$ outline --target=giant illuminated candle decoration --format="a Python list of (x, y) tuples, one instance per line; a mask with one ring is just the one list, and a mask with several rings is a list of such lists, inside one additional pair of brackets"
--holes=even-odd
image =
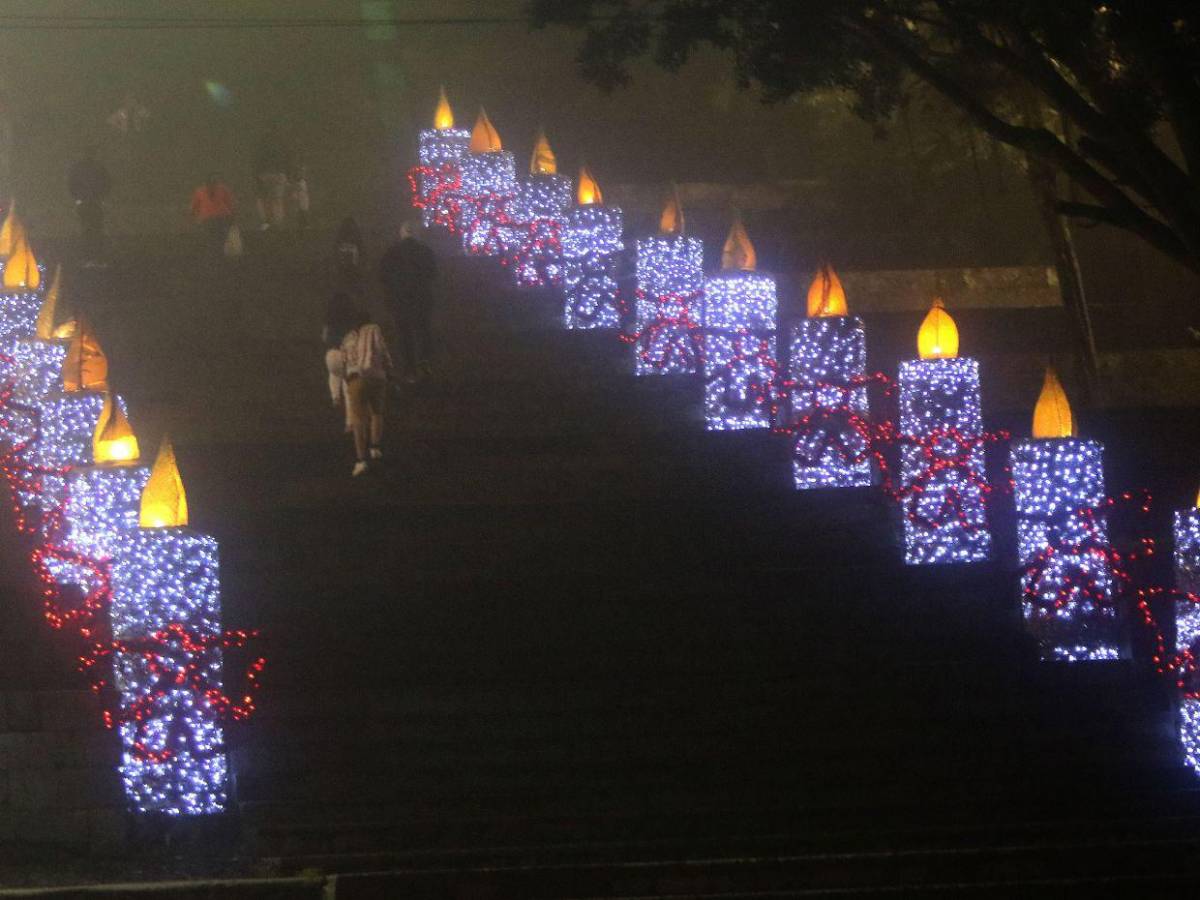
[(19, 523), (23, 529), (36, 530), (42, 526), (41, 514), (57, 509), (64, 500), (66, 470), (71, 467), (91, 465), (96, 425), (105, 404), (108, 371), (107, 360), (87, 322), (82, 320), (67, 349), (62, 365), (60, 382), (56, 389), (30, 402), (36, 414), (36, 434), (21, 445), (16, 457), (21, 466), (19, 481), (14, 485), (17, 504), (24, 512)]
[(452, 110), (443, 87), (439, 89), (439, 97), (434, 116), (434, 128), (422, 130), (419, 135), (419, 175), (413, 200), (414, 205), (421, 208), (423, 224), (427, 227), (435, 226), (453, 230), (457, 227), (458, 195), (461, 173), (460, 162), (469, 149), (471, 133), (465, 129), (455, 129)]
[(871, 437), (868, 419), (869, 403), (865, 380), (866, 350), (863, 320), (849, 315), (844, 290), (834, 270), (826, 264), (817, 272), (807, 294), (807, 318), (792, 326), (789, 343), (789, 368), (792, 387), (790, 429), (793, 436), (793, 476), (796, 489), (869, 487), (873, 480)]
[(1117, 614), (1113, 600), (1114, 580), (1109, 553), (1101, 443), (1075, 437), (1074, 420), (1064, 391), (1053, 369), (1047, 369), (1043, 386), (1034, 411), (1032, 439), (1015, 444), (1010, 455), (1017, 517), (1019, 563), (1024, 567), (1021, 577), (1023, 612), (1027, 628), (1038, 641), (1043, 659), (1056, 661), (1111, 660), (1120, 656)]
[(111, 559), (119, 536), (137, 525), (140, 497), (150, 469), (136, 464), (140, 453), (137, 440), (124, 411), (124, 403), (106, 393), (104, 403), (95, 426), (92, 442), (92, 465), (73, 465), (63, 476), (64, 484), (59, 507), (47, 510), (42, 521), (42, 536), (48, 545), (69, 552), (46, 555), (43, 562), (58, 585), (78, 584), (85, 592), (97, 588), (97, 566)]
[(215, 539), (188, 528), (186, 499), (170, 442), (165, 438), (140, 499), (139, 526), (127, 529), (118, 537), (111, 569), (110, 625), (117, 649), (112, 660), (120, 703), (118, 727), (124, 748), (120, 769), (126, 792), (137, 811), (175, 815), (215, 814), (226, 807), (227, 761), (218, 697), (220, 693), (222, 656), (218, 551)]
[(658, 235), (637, 240), (637, 295), (636, 299), (637, 333), (635, 344), (635, 371), (636, 375), (659, 374), (695, 374), (701, 371), (702, 339), (700, 316), (704, 285), (703, 268), (703, 244), (699, 239), (686, 236), (684, 218), (677, 194), (673, 191), (661, 213)]
[(775, 279), (756, 271), (757, 261), (756, 253), (742, 222), (736, 218), (723, 248), (721, 271), (705, 281), (703, 308), (705, 393), (704, 406), (706, 426), (709, 430), (728, 430), (770, 427), (775, 372), (775, 343), (777, 300)]
[(529, 177), (520, 184), (509, 210), (512, 223), (505, 231), (509, 252), (504, 262), (512, 271), (518, 286), (528, 287), (562, 284), (562, 231), (571, 202), (572, 184), (568, 177), (557, 173), (557, 162), (544, 131), (538, 134), (531, 157)]
[[(1194, 508), (1176, 511), (1174, 525), (1174, 550), (1177, 590), (1191, 597), (1176, 602), (1176, 651), (1190, 657), (1193, 665), (1200, 664), (1200, 493)], [(1180, 735), (1187, 762), (1200, 775), (1200, 670), (1190, 666), (1183, 679), (1180, 712)]]
[(905, 559), (908, 564), (971, 562), (987, 559), (991, 550), (991, 536), (987, 527), (985, 455), (978, 362), (958, 355), (958, 329), (940, 299), (935, 299), (918, 332), (919, 359), (902, 362), (899, 369), (901, 453), (901, 502), (905, 540)]
[(464, 249), (471, 254), (500, 256), (505, 252), (505, 229), (511, 222), (509, 208), (517, 192), (516, 168), (513, 154), (503, 150), (500, 137), (482, 108), (472, 132), (468, 153), (461, 160), (462, 175), (460, 225)]
[(562, 236), (564, 267), (564, 325), (569, 329), (617, 328), (621, 322), (617, 301), (618, 286), (615, 276), (616, 254), (625, 249), (622, 238), (623, 216), (620, 208), (605, 205), (599, 186), (586, 165), (580, 169), (576, 193), (576, 203), (569, 212)]

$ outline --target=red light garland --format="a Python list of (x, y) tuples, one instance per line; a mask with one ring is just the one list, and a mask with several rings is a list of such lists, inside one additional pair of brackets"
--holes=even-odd
[[(99, 696), (110, 681), (106, 663), (117, 651), (139, 654), (147, 661), (149, 672), (162, 683), (130, 709), (114, 709), (106, 699), (103, 720), (110, 730), (124, 722), (146, 720), (148, 710), (169, 693), (183, 688), (205, 701), (223, 720), (240, 721), (251, 716), (265, 658), (260, 656), (250, 661), (245, 674), (246, 688), (237, 702), (210, 683), (215, 674), (203, 661), (216, 649), (241, 649), (261, 636), (257, 630), (229, 630), (213, 636), (192, 633), (183, 623), (174, 622), (148, 636), (132, 640), (113, 640), (107, 614), (112, 599), (111, 564), (55, 544), (66, 517), (66, 497), (58, 498), (54, 506), (43, 512), (39, 522), (33, 522), (17, 500), (18, 490), (45, 495), (43, 480), (46, 476), (65, 477), (72, 467), (47, 467), (30, 464), (21, 458), (24, 451), (41, 439), (39, 409), (13, 401), (12, 383), (0, 390), (0, 415), (7, 424), (12, 413), (19, 413), (31, 423), (31, 435), (0, 454), (0, 470), (6, 480), (19, 530), (42, 535), (29, 557), (41, 586), (43, 614), (50, 627), (60, 631), (71, 625), (85, 647), (78, 657), (78, 670), (86, 676), (90, 689)], [(68, 565), (82, 573), (82, 583), (88, 585), (79, 602), (69, 603), (51, 569), (52, 562)], [(153, 753), (139, 741), (134, 748), (146, 762), (161, 762), (170, 757), (172, 750)], [(11, 363), (12, 359), (0, 354), (0, 363)]]
[[(703, 333), (700, 322), (693, 314), (693, 307), (701, 298), (702, 292), (697, 291), (686, 294), (671, 293), (654, 299), (658, 307), (669, 312), (660, 312), (651, 323), (639, 331), (621, 335), (621, 340), (634, 345), (641, 364), (651, 369), (663, 372), (696, 370), (703, 353)], [(636, 303), (647, 302), (646, 291), (638, 289), (636, 293)]]
[[(719, 392), (720, 402), (726, 414), (749, 415), (766, 408), (769, 418), (773, 422), (778, 406), (779, 365), (772, 348), (774, 337), (749, 329), (742, 329), (732, 332), (728, 329), (722, 329), (717, 332), (731, 342), (732, 353), (717, 370), (706, 377), (709, 384)], [(765, 382), (743, 380), (738, 377), (737, 368), (747, 366), (769, 373)], [(742, 384), (748, 389), (744, 394), (739, 388)]]
[[(563, 224), (560, 220), (542, 217), (534, 219), (524, 225), (526, 233), (519, 238), (509, 237), (510, 251), (500, 259), (502, 264), (513, 271), (518, 285), (531, 287), (562, 284), (562, 244), (561, 235)], [(509, 226), (512, 231), (518, 233), (521, 226), (510, 221)]]
[[(805, 465), (817, 465), (830, 449), (849, 466), (873, 459), (882, 476), (881, 490), (902, 506), (911, 523), (930, 529), (952, 524), (969, 532), (988, 527), (964, 514), (962, 493), (967, 489), (978, 491), (985, 504), (1014, 488), (1010, 477), (999, 485), (990, 485), (971, 457), (982, 447), (1010, 440), (1007, 430), (970, 434), (945, 427), (919, 437), (902, 434), (892, 419), (876, 424), (851, 405), (852, 392), (874, 384), (883, 386), (888, 397), (895, 387), (883, 372), (801, 386), (782, 376), (768, 341), (745, 332), (737, 335), (735, 352), (716, 377), (732, 383), (737, 367), (757, 363), (773, 374), (768, 381), (749, 385), (750, 390), (725, 397), (725, 402), (749, 409), (769, 405), (773, 431), (796, 437), (810, 433), (821, 434), (820, 446), (799, 451)], [(1171, 655), (1151, 610), (1151, 600), (1163, 598), (1200, 604), (1200, 596), (1160, 586), (1133, 588), (1134, 578), (1129, 566), (1154, 554), (1154, 540), (1141, 537), (1139, 552), (1123, 554), (1086, 532), (1082, 537), (1067, 527), (1054, 530), (1063, 536), (1036, 555), (1024, 570), (1023, 599), (1050, 612), (1082, 599), (1101, 609), (1114, 609), (1121, 596), (1132, 596), (1155, 640), (1154, 664), (1160, 673), (1169, 674), (1189, 697), (1200, 697), (1200, 647), (1186, 647)], [(700, 293), (655, 298), (668, 311), (640, 329), (623, 329), (617, 337), (635, 348), (641, 367), (660, 370), (694, 369), (703, 352), (701, 326), (691, 311)], [(534, 220), (516, 248), (501, 256), (503, 265), (513, 269), (533, 265), (541, 282), (554, 280), (542, 270), (547, 255), (557, 255), (560, 245), (557, 222)], [(919, 504), (903, 502), (921, 495), (929, 484), (952, 472), (963, 487), (943, 488), (947, 494), (932, 515)], [(915, 448), (923, 467), (903, 485), (895, 476), (888, 457), (899, 447)], [(503, 244), (502, 228), (515, 225), (502, 208), (499, 216), (492, 214), (484, 249), (469, 248), (471, 253), (494, 252)], [(634, 296), (619, 290), (615, 300), (623, 321), (632, 320), (635, 304), (649, 299), (640, 289)], [(1112, 585), (1104, 585), (1090, 565), (1061, 566), (1063, 559), (1100, 559), (1112, 574)], [(1085, 524), (1114, 506), (1110, 498), (1100, 507), (1067, 513)], [(475, 206), (467, 231), (484, 217), (479, 198), (462, 198), (466, 211)], [(794, 409), (806, 409), (789, 423), (781, 422), (781, 409), (786, 398)], [(409, 175), (416, 205), (416, 176), (434, 174), (428, 167), (416, 167)], [(1047, 593), (1044, 582), (1050, 569), (1055, 569), (1056, 590)], [(1149, 495), (1138, 506), (1144, 512), (1149, 509)], [(832, 391), (839, 397), (833, 404), (824, 400)], [(1128, 502), (1135, 495), (1127, 493), (1121, 499)], [(432, 191), (425, 203), (435, 202)]]
[[(460, 168), (456, 163), (446, 162), (438, 166), (418, 165), (411, 168), (406, 172), (413, 207), (421, 210), (432, 209), (433, 215), (432, 224), (445, 228), (450, 234), (457, 234), (462, 205), (459, 195), (462, 185), (462, 176)], [(433, 182), (433, 187), (427, 191), (421, 189), (422, 178)]]

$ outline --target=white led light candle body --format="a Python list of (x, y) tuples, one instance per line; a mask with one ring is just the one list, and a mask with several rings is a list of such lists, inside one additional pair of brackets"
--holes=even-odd
[(501, 150), (466, 154), (461, 161), (462, 172), (461, 207), (459, 227), (465, 252), (476, 255), (499, 256), (505, 253), (505, 228), (511, 223), (509, 208), (517, 193), (517, 182), (515, 160), (511, 152)]
[(419, 135), (419, 160), (421, 167), (433, 171), (420, 173), (418, 184), (419, 194), (418, 201), (422, 211), (422, 221), (425, 227), (440, 227), (447, 228), (455, 224), (455, 216), (459, 191), (452, 186), (461, 179), (461, 160), (467, 154), (471, 136), (470, 130), (452, 128), (442, 129), (423, 129)]
[(1112, 602), (1114, 579), (1109, 559), (1101, 444), (1094, 441), (1069, 437), (1032, 439), (1015, 444), (1010, 455), (1017, 519), (1019, 563), (1026, 568), (1021, 577), (1024, 622), (1039, 644), (1043, 659), (1056, 661), (1111, 660), (1120, 656), (1119, 625)]
[[(65, 522), (56, 542), (66, 548), (97, 560), (106, 560), (112, 557), (116, 543), (120, 537), (138, 526), (141, 493), (149, 476), (149, 468), (144, 465), (105, 464), (74, 468), (66, 475)], [(47, 535), (47, 540), (56, 540), (55, 536)]]
[(1180, 738), (1186, 763), (1195, 773), (1200, 774), (1200, 695), (1187, 694), (1180, 700), (1180, 713), (1179, 726)]
[(31, 402), (49, 394), (61, 384), (62, 366), (70, 343), (70, 339), (55, 339), (45, 340), (34, 337), (27, 337), (16, 341), (13, 352), (14, 364), (13, 378), (14, 398), (22, 402)]
[(39, 290), (16, 289), (2, 289), (0, 293), (0, 381), (8, 382), (13, 374), (13, 354), (17, 340), (31, 337), (35, 334), (37, 317), (43, 301), (43, 293)]
[[(128, 798), (138, 811), (176, 815), (198, 815), (219, 812), (226, 806), (227, 763), (221, 713), (204, 691), (194, 689), (193, 679), (206, 690), (220, 691), (222, 662), (217, 541), (185, 527), (133, 528), (119, 537), (111, 568), (112, 600), (109, 612), (114, 639), (132, 645), (114, 654), (115, 682), (120, 698), (119, 730), (123, 745), (121, 773)], [(138, 652), (144, 642), (149, 652)], [(163, 636), (174, 626), (175, 634)]]
[[(1200, 507), (1176, 511), (1174, 521), (1174, 555), (1177, 587), (1180, 591), (1200, 597)], [(1200, 605), (1192, 604), (1180, 604), (1197, 610), (1197, 619), (1193, 627), (1192, 636), (1200, 636)]]
[(982, 561), (990, 557), (992, 541), (987, 525), (985, 455), (981, 439), (983, 432), (978, 361), (967, 357), (917, 359), (900, 363), (900, 432), (906, 440), (901, 446), (901, 476), (905, 555), (907, 564), (957, 563)]
[(732, 430), (769, 427), (776, 370), (775, 357), (777, 299), (775, 281), (771, 276), (754, 271), (726, 270), (708, 278), (705, 283), (703, 308), (705, 397), (704, 410), (707, 430)]
[(145, 466), (105, 464), (73, 468), (65, 475), (61, 498), (61, 514), (43, 515), (41, 527), (42, 538), (48, 544), (71, 555), (54, 554), (46, 557), (44, 562), (50, 574), (59, 586), (76, 585), (85, 592), (99, 588), (97, 567), (111, 560), (120, 537), (137, 527), (141, 493), (150, 471)]
[(508, 252), (506, 262), (518, 286), (529, 287), (561, 284), (563, 255), (561, 237), (572, 198), (572, 182), (569, 177), (557, 174), (533, 174), (520, 184), (508, 211), (511, 222), (504, 231)]
[(635, 344), (635, 373), (639, 375), (660, 374), (695, 374), (701, 371), (702, 341), (701, 322), (704, 280), (703, 271), (703, 244), (699, 239), (677, 234), (638, 239), (636, 269), (638, 292), (636, 301), (637, 337)]
[(55, 390), (60, 383), (62, 363), (69, 340), (44, 340), (33, 337), (24, 337), (14, 342), (12, 346), (11, 386), (12, 390), (11, 402), (0, 420), (0, 439), (11, 447), (31, 438), (36, 417), (31, 413), (34, 402)]
[(625, 249), (622, 237), (623, 217), (620, 208), (591, 204), (574, 206), (568, 213), (562, 235), (564, 306), (564, 325), (569, 329), (617, 328), (621, 322), (617, 302), (618, 285), (615, 276), (616, 254)]
[(796, 489), (864, 487), (873, 483), (870, 436), (854, 426), (851, 415), (864, 422), (870, 410), (866, 385), (854, 382), (864, 376), (866, 363), (865, 333), (862, 320), (855, 316), (816, 316), (799, 321), (792, 326), (789, 343), (789, 370), (792, 383), (790, 424), (793, 432), (793, 476)]
[(93, 433), (105, 401), (103, 393), (88, 391), (69, 393), (55, 391), (34, 402), (37, 416), (36, 437), (25, 443), (15, 455), (17, 463), (26, 469), (15, 492), (16, 502), (23, 512), (23, 528), (37, 532), (42, 526), (42, 515), (61, 506), (65, 499), (66, 475), (67, 468), (91, 465)]
[[(1200, 661), (1200, 507), (1176, 511), (1174, 523), (1174, 554), (1177, 589), (1197, 599), (1176, 601), (1176, 648), (1178, 653), (1187, 652)], [(1200, 675), (1192, 672), (1185, 681), (1180, 704), (1179, 730), (1186, 760), (1190, 767), (1200, 775)]]

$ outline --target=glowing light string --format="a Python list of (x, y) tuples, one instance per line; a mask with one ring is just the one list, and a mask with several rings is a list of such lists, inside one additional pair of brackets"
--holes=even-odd
[[(254, 631), (221, 631), (210, 621), (203, 632), (183, 621), (169, 620), (144, 636), (113, 636), (111, 614), (114, 591), (113, 568), (138, 558), (124, 555), (103, 542), (81, 550), (72, 539), (70, 510), (73, 474), (88, 472), (75, 464), (52, 462), (64, 458), (62, 448), (37, 451), (50, 438), (43, 427), (44, 404), (17, 401), (11, 379), (0, 391), (0, 418), (7, 422), (18, 416), (27, 431), (0, 455), (0, 470), (9, 484), (20, 529), (40, 535), (29, 556), (41, 588), (44, 619), (53, 630), (75, 632), (80, 642), (78, 668), (104, 703), (104, 724), (121, 732), (126, 751), (122, 769), (127, 793), (138, 809), (173, 814), (201, 814), (220, 810), (225, 804), (225, 750), (217, 721), (239, 721), (250, 715), (265, 659), (257, 656), (247, 665), (245, 688), (236, 700), (221, 689), (221, 652), (243, 648), (260, 635)], [(135, 542), (156, 539), (151, 531), (133, 528), (129, 533)], [(11, 373), (15, 361), (9, 354), (0, 354), (0, 365)], [(119, 689), (116, 703), (109, 688), (114, 665)], [(158, 593), (154, 601), (166, 612), (174, 609)], [(215, 551), (215, 541), (198, 535), (189, 540), (205, 542)], [(73, 587), (73, 599), (62, 591), (65, 584)], [(42, 498), (32, 505), (24, 501)]]

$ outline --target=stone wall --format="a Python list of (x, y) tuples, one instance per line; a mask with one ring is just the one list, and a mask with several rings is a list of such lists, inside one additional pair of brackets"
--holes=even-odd
[(844, 287), (855, 308), (870, 311), (927, 310), (933, 297), (941, 296), (951, 309), (977, 308), (994, 309), (1044, 307), (1062, 307), (1057, 276), (1052, 266), (860, 271), (846, 271), (842, 276)]
[(115, 844), (121, 840), (126, 828), (125, 802), (117, 774), (118, 742), (116, 735), (102, 728), (97, 698), (86, 690), (0, 690), (0, 845), (53, 845), (95, 847)]

